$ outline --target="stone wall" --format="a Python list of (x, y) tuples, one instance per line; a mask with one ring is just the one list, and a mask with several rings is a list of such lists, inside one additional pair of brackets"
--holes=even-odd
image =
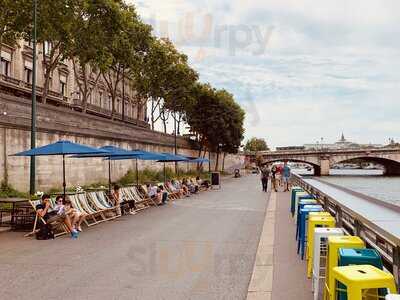
[[(173, 152), (174, 146), (174, 137), (169, 135), (117, 121), (113, 121), (71, 110), (67, 108), (38, 104), (37, 129), (37, 146), (48, 144), (62, 139), (98, 147), (106, 145), (114, 145), (128, 149), (140, 149), (158, 152)], [(0, 180), (3, 180), (8, 173), (8, 182), (18, 190), (27, 191), (29, 187), (29, 178), (30, 158), (14, 157), (9, 155), (28, 149), (30, 145), (30, 105), (29, 101), (12, 96), (0, 94)], [(107, 182), (108, 174), (108, 162), (98, 158), (84, 159), (66, 158), (66, 168), (67, 184), (70, 186), (83, 185), (95, 182)], [(45, 190), (55, 187), (60, 187), (62, 180), (62, 157), (37, 157), (37, 189)], [(134, 169), (136, 161), (112, 161), (112, 178), (116, 179), (122, 176), (130, 169)], [(178, 137), (177, 141), (179, 154), (197, 156), (197, 151), (193, 150), (194, 146), (188, 140)], [(225, 160), (225, 170), (231, 170), (242, 165), (245, 158), (228, 154)], [(139, 169), (147, 167), (162, 168), (163, 164), (154, 162), (139, 161)], [(216, 154), (211, 154), (212, 168), (214, 170)], [(188, 165), (181, 163), (181, 168), (186, 169)], [(195, 164), (188, 167), (194, 168)], [(207, 164), (204, 169), (209, 169)], [(222, 157), (219, 163), (222, 164)]]

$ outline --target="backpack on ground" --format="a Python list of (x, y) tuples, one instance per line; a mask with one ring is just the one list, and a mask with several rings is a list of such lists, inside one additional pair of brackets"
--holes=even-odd
[(39, 240), (43, 240), (54, 239), (54, 234), (52, 230), (50, 225), (48, 224), (42, 224), (42, 225), (37, 233), (36, 231), (36, 239)]

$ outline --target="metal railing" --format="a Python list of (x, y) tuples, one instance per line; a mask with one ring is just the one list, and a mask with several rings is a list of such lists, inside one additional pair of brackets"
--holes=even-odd
[(382, 256), (385, 267), (394, 275), (397, 285), (400, 286), (400, 241), (399, 237), (395, 236), (378, 226), (355, 211), (349, 208), (312, 185), (308, 183), (300, 176), (296, 174), (292, 174), (291, 180), (293, 184), (301, 187), (310, 194), (314, 195), (319, 202), (323, 205), (324, 209), (332, 214), (336, 220), (337, 227), (342, 227), (347, 234), (359, 236), (365, 242), (368, 247), (376, 249)]

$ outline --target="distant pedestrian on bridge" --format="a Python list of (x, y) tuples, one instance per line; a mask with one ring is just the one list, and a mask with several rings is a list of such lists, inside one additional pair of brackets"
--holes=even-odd
[(289, 191), (289, 180), (291, 175), (291, 171), (289, 165), (288, 167), (287, 162), (285, 162), (283, 167), (282, 174), (283, 181), (284, 185), (284, 191)]
[(268, 167), (267, 166), (263, 166), (261, 170), (261, 174), (262, 190), (265, 192), (267, 192), (268, 188), (268, 184), (269, 176), (270, 172)]

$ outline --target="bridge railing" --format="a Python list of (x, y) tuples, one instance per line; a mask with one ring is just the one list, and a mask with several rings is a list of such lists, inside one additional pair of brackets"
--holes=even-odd
[(381, 228), (355, 211), (349, 208), (321, 191), (317, 188), (308, 183), (300, 176), (296, 174), (292, 174), (291, 180), (293, 184), (301, 187), (309, 193), (315, 195), (317, 200), (323, 205), (324, 209), (332, 214), (335, 218), (338, 227), (342, 227), (347, 234), (359, 236), (365, 242), (368, 247), (376, 249), (381, 255), (386, 269), (393, 273), (394, 276), (399, 287), (400, 284), (400, 239)]

